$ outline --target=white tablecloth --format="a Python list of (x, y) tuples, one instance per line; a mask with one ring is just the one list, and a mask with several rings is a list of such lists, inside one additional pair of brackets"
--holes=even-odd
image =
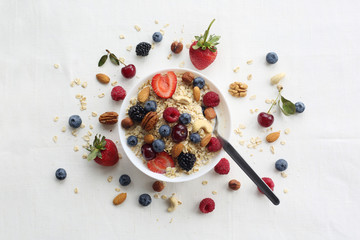
[[(360, 28), (359, 1), (273, 1), (157, 1), (58, 1), (40, 0), (4, 1), (0, 1), (0, 98), (1, 106), (0, 129), (1, 134), (0, 201), (0, 239), (264, 239), (358, 239), (360, 235), (357, 225), (360, 219), (359, 198), (359, 158), (360, 136), (358, 102), (359, 96)], [(119, 139), (116, 127), (103, 129), (90, 112), (118, 111), (121, 104), (112, 101), (110, 95), (111, 85), (103, 86), (93, 77), (99, 72), (104, 72), (126, 89), (130, 89), (140, 79), (124, 80), (119, 69), (107, 62), (100, 70), (97, 66), (98, 59), (107, 48), (136, 66), (139, 77), (161, 68), (177, 67), (183, 60), (186, 67), (193, 68), (186, 49), (179, 55), (168, 59), (170, 45), (173, 40), (183, 38), (183, 43), (189, 43), (194, 36), (203, 32), (213, 18), (217, 18), (210, 32), (222, 35), (217, 58), (211, 66), (202, 72), (217, 82), (232, 109), (232, 129), (237, 128), (240, 123), (247, 125), (242, 138), (232, 132), (231, 141), (260, 175), (271, 177), (275, 183), (275, 192), (281, 200), (280, 206), (273, 206), (233, 162), (229, 176), (220, 176), (213, 172), (191, 182), (167, 185), (164, 195), (176, 194), (183, 203), (174, 213), (167, 213), (168, 202), (156, 198), (148, 208), (140, 207), (137, 201), (139, 194), (146, 192), (152, 194), (151, 185), (153, 181), (135, 168), (125, 156), (115, 167), (106, 168), (83, 159), (82, 137), (91, 123), (95, 126), (94, 133), (99, 132), (115, 140)], [(267, 110), (269, 106), (264, 100), (276, 97), (276, 89), (269, 84), (269, 78), (280, 72), (286, 72), (283, 95), (293, 101), (303, 101), (306, 105), (305, 113), (287, 117), (276, 112), (273, 129), (282, 131), (281, 139), (274, 144), (275, 154), (270, 153), (270, 145), (264, 142), (254, 151), (240, 145), (239, 140), (258, 136), (264, 140), (266, 134), (256, 123), (256, 113), (251, 114), (250, 109)], [(152, 33), (161, 29), (165, 31), (164, 38), (145, 59), (136, 57), (134, 51), (136, 44), (142, 41), (151, 41)], [(86, 126), (75, 138), (69, 130), (62, 134), (61, 129), (71, 114), (80, 114)], [(243, 81), (249, 84), (248, 98), (236, 100), (227, 93), (228, 85), (234, 81)], [(199, 213), (198, 204), (205, 197), (212, 197), (216, 203), (215, 211), (206, 215)], [(129, 194), (125, 204), (116, 207), (111, 204), (117, 187)], [(282, 178), (273, 163), (280, 158), (286, 159), (289, 165), (287, 178)], [(265, 63), (265, 54), (273, 50), (279, 54), (279, 63), (270, 66)], [(238, 192), (228, 191), (227, 182), (233, 178), (239, 179), (243, 185)], [(79, 111), (79, 100), (74, 98), (77, 93), (86, 95), (88, 107), (86, 111)], [(60, 182), (53, 176), (58, 167), (66, 168), (68, 175), (65, 181)], [(131, 175), (132, 183), (127, 187), (119, 186), (118, 177), (125, 173)], [(88, 83), (88, 88), (70, 87), (70, 82), (77, 78)], [(81, 148), (79, 152), (72, 151), (75, 144)], [(109, 175), (115, 178), (110, 184), (106, 179)], [(133, 28), (136, 24), (142, 28), (139, 33)], [(51, 140), (56, 134), (59, 140), (56, 144)], [(254, 75), (251, 81), (245, 80), (248, 74)], [(237, 74), (232, 71), (237, 66), (241, 68)], [(292, 130), (289, 135), (284, 134), (285, 128)], [(53, 122), (54, 116), (59, 116), (59, 122)], [(130, 52), (125, 49), (130, 45), (134, 47)], [(96, 96), (105, 92), (104, 99)], [(245, 64), (252, 58), (253, 64)], [(255, 94), (256, 100), (248, 99)], [(122, 33), (126, 39), (118, 38)], [(53, 64), (60, 64), (56, 70)]]

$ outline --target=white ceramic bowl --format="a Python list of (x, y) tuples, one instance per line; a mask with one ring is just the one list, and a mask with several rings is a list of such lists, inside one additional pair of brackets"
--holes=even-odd
[[(169, 71), (174, 71), (175, 73), (190, 72), (194, 73), (194, 75), (202, 77), (209, 86), (211, 90), (219, 94), (220, 100), (220, 104), (215, 108), (217, 113), (219, 124), (218, 128), (223, 137), (227, 140), (230, 136), (230, 129), (231, 125), (230, 118), (230, 112), (226, 102), (223, 96), (212, 80), (202, 74), (195, 71), (189, 69), (179, 68), (173, 68), (171, 69), (166, 69), (154, 72), (141, 79), (136, 86), (135, 86), (128, 92), (126, 97), (123, 101), (123, 103), (120, 110), (119, 117), (120, 120), (126, 117), (126, 110), (130, 103), (130, 99), (137, 96), (138, 90), (141, 85), (145, 82), (150, 79), (155, 75), (159, 73), (165, 73)], [(141, 171), (147, 175), (153, 178), (161, 181), (170, 182), (183, 182), (192, 180), (201, 176), (205, 174), (212, 169), (219, 161), (223, 156), (224, 150), (222, 149), (220, 153), (215, 156), (209, 163), (199, 168), (199, 171), (195, 173), (189, 175), (183, 174), (178, 177), (174, 178), (169, 178), (162, 174), (155, 173), (149, 170), (146, 164), (144, 164), (142, 159), (138, 158), (131, 149), (127, 146), (127, 140), (125, 136), (125, 130), (121, 126), (121, 121), (119, 121), (118, 126), (120, 138), (121, 143), (125, 152), (127, 156), (134, 165)]]

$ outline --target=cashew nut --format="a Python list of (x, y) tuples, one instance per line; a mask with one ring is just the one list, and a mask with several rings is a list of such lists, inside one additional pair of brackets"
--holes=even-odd
[(271, 84), (272, 84), (274, 85), (279, 83), (281, 79), (282, 80), (285, 76), (285, 73), (280, 73), (276, 75), (271, 78)]
[(174, 96), (174, 94), (172, 98), (176, 101), (182, 104), (187, 105), (191, 103), (191, 99), (185, 96)]
[(206, 120), (197, 120), (193, 125), (193, 129), (192, 127), (193, 132), (196, 132), (200, 130), (198, 129), (203, 129), (205, 132), (210, 133), (213, 131), (213, 128), (211, 124)]
[(169, 198), (170, 203), (170, 207), (168, 208), (168, 212), (173, 212), (177, 207), (177, 206), (181, 204), (181, 200), (180, 202), (178, 199), (177, 200), (175, 196), (171, 196), (173, 197)]

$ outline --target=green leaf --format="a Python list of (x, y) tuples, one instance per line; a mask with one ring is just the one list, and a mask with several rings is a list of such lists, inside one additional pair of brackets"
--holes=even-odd
[(106, 61), (108, 57), (107, 55), (103, 55), (100, 59), (98, 63), (98, 66), (101, 67)]
[(120, 65), (119, 61), (115, 55), (111, 53), (110, 55), (110, 59), (112, 63), (116, 65)]
[(90, 161), (95, 159), (98, 155), (99, 152), (101, 154), (99, 150), (97, 149), (94, 150), (88, 155), (87, 160)]
[(196, 50), (201, 47), (199, 45), (195, 45), (192, 47), (195, 51)]
[(296, 110), (296, 108), (294, 104), (293, 103), (282, 96), (281, 95), (282, 108), (280, 105), (280, 99), (279, 102), (279, 106), (283, 113), (287, 116), (294, 114), (295, 114)]

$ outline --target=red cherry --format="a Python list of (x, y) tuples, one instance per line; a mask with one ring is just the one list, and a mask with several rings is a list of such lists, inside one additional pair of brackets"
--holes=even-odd
[(268, 127), (272, 125), (274, 121), (274, 116), (272, 114), (264, 113), (266, 112), (263, 112), (259, 113), (259, 114), (257, 119), (259, 124), (263, 127)]
[(174, 126), (172, 130), (172, 138), (175, 143), (178, 143), (182, 141), (186, 140), (188, 134), (187, 127), (185, 125), (181, 124), (178, 124)]
[(144, 158), (148, 161), (155, 158), (156, 154), (156, 153), (153, 149), (151, 144), (144, 144), (141, 148), (141, 152)]
[(134, 65), (132, 64), (128, 64), (130, 65), (127, 65), (121, 69), (121, 72), (124, 77), (129, 79), (135, 76), (136, 74), (136, 69)]

